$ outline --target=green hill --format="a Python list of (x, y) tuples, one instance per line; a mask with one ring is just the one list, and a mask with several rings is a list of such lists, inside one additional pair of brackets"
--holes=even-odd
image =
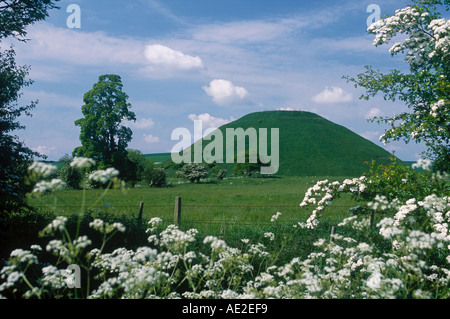
[(145, 158), (152, 161), (156, 164), (158, 164), (166, 161), (170, 159), (171, 158), (171, 154), (169, 153), (154, 153), (152, 154), (144, 154)]
[[(268, 134), (268, 154), (271, 155), (270, 140), (270, 128), (279, 128), (279, 169), (276, 175), (307, 176), (358, 176), (368, 170), (368, 166), (363, 162), (374, 160), (380, 163), (385, 163), (391, 154), (387, 151), (348, 129), (332, 122), (316, 114), (302, 111), (266, 111), (252, 113), (219, 128), (222, 133), (224, 150), (223, 158), (226, 162), (225, 146), (226, 142), (226, 128), (241, 128), (245, 130), (254, 127), (258, 133), (260, 128), (267, 128)], [(201, 140), (195, 143), (203, 143), (202, 149), (215, 139), (210, 140)], [(220, 164), (233, 173), (233, 164)], [(193, 155), (193, 145), (190, 149)], [(235, 155), (237, 153), (235, 144)], [(248, 139), (246, 145), (248, 146)]]

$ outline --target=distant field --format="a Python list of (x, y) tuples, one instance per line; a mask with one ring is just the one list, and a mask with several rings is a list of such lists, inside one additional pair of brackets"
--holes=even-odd
[[(210, 183), (198, 184), (175, 184), (171, 187), (161, 188), (137, 187), (126, 191), (118, 190), (109, 190), (107, 195), (101, 201), (94, 203), (101, 194), (103, 190), (87, 190), (86, 195), (86, 207), (92, 206), (92, 212), (103, 212), (136, 218), (138, 214), (140, 202), (144, 202), (143, 218), (147, 220), (153, 217), (160, 217), (167, 223), (173, 223), (175, 197), (180, 196), (182, 201), (182, 209), (181, 226), (186, 227), (193, 227), (207, 231), (215, 234), (225, 227), (229, 229), (237, 227), (253, 227), (270, 225), (270, 217), (278, 212), (283, 213), (278, 222), (285, 223), (290, 227), (298, 222), (306, 220), (310, 213), (310, 208), (300, 208), (299, 205), (307, 189), (323, 178), (315, 177), (283, 177), (279, 178), (252, 178), (230, 179)], [(49, 195), (32, 199), (31, 204), (42, 210), (52, 211), (57, 214), (68, 215), (80, 212), (80, 204), (82, 200), (83, 192), (75, 190), (67, 190), (56, 193), (56, 197)], [(348, 216), (348, 208), (357, 204), (347, 197), (337, 200), (324, 215), (329, 221), (340, 220)]]

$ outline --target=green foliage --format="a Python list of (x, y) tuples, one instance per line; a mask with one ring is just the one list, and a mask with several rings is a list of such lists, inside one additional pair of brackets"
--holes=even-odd
[(41, 21), (48, 17), (48, 13), (50, 9), (59, 8), (54, 4), (60, 0), (23, 0), (19, 1), (15, 0), (4, 0), (0, 2), (0, 39), (12, 36), (22, 41), (25, 41), (24, 37), (26, 36), (26, 27), (36, 22)]
[(108, 167), (116, 167), (121, 173), (121, 178), (126, 180), (133, 179), (135, 173), (136, 167), (127, 157), (127, 146), (132, 137), (132, 132), (130, 128), (122, 125), (124, 120), (132, 121), (136, 120), (135, 114), (129, 110), (131, 104), (127, 102), (128, 96), (122, 90), (123, 86), (120, 76), (116, 75), (108, 74), (99, 77), (99, 81), (95, 84), (92, 89), (84, 95), (82, 110), (84, 118), (75, 121), (75, 125), (81, 127), (80, 141), (82, 145), (74, 150), (73, 157), (87, 157), (95, 160), (97, 164), (97, 168), (102, 169)]
[(0, 214), (0, 261), (11, 253), (10, 252), (16, 248), (21, 248), (26, 249), (30, 247), (30, 243), (42, 244), (46, 243), (40, 239), (38, 235), (39, 232), (56, 217), (53, 213), (46, 211), (47, 212), (40, 211), (28, 210), (20, 213), (16, 212), (12, 212), (9, 214)]
[(136, 184), (136, 183), (143, 180), (144, 172), (149, 162), (150, 162), (141, 151), (129, 149), (127, 156), (128, 165), (127, 169), (128, 173), (127, 180), (131, 182), (133, 188)]
[[(284, 213), (279, 212), (267, 218), (267, 226), (258, 225), (245, 228), (242, 222), (237, 226), (232, 240), (225, 240), (226, 226), (221, 228), (219, 237), (212, 235), (209, 226), (203, 233), (183, 222), (182, 227), (152, 216), (145, 230), (135, 217), (101, 214), (101, 208), (94, 211), (84, 206), (81, 213), (67, 217), (57, 216), (39, 234), (55, 238), (48, 241), (38, 240), (40, 246), (23, 244), (22, 248), (13, 249), (5, 266), (0, 271), (0, 295), (9, 298), (268, 298), (347, 298), (351, 299), (372, 298), (425, 298), (448, 299), (450, 295), (448, 284), (448, 232), (450, 199), (437, 193), (448, 194), (448, 190), (440, 189), (434, 184), (426, 190), (427, 176), (397, 162), (394, 157), (389, 165), (381, 166), (372, 165), (367, 176), (341, 181), (320, 181), (306, 191), (303, 204), (318, 205), (306, 222), (299, 222), (298, 206), (295, 220), (286, 222)], [(311, 223), (326, 206), (332, 205), (339, 193), (348, 193), (374, 201), (366, 206), (387, 212), (372, 227), (366, 215), (338, 216), (337, 231), (329, 235), (330, 226), (337, 224), (329, 217), (322, 223)], [(81, 289), (70, 288), (67, 284), (72, 277), (63, 269), (74, 263), (84, 271)], [(195, 189), (195, 196), (212, 185), (184, 185), (188, 189)], [(113, 175), (106, 170), (100, 175), (113, 183)], [(258, 179), (239, 179), (245, 184), (254, 186)], [(48, 167), (42, 164), (34, 168), (38, 172), (49, 172)], [(392, 191), (392, 200), (378, 193)], [(96, 201), (102, 200), (110, 190), (106, 189)], [(223, 197), (213, 194), (214, 201), (219, 202)], [(392, 187), (385, 183), (386, 178), (394, 183)], [(289, 188), (284, 187), (280, 194), (285, 195)], [(268, 193), (274, 189), (274, 185), (270, 183)], [(402, 187), (402, 183), (419, 184)], [(260, 207), (256, 218), (261, 221)], [(278, 179), (268, 179), (277, 185)], [(83, 204), (87, 203), (84, 189)], [(225, 193), (230, 194), (231, 187)]]
[(151, 187), (163, 187), (167, 186), (167, 175), (165, 171), (165, 169), (156, 167), (155, 166), (151, 161), (150, 163), (148, 163), (143, 173), (143, 180)]
[(58, 177), (64, 181), (68, 187), (75, 189), (82, 189), (82, 183), (85, 177), (86, 172), (76, 167), (73, 167), (69, 164), (74, 160), (70, 155), (66, 154), (65, 156), (60, 159), (60, 163), (62, 163), (62, 167), (58, 171)]
[(177, 171), (177, 175), (179, 178), (183, 178), (187, 179), (192, 183), (196, 182), (199, 183), (202, 178), (206, 178), (209, 174), (209, 173), (205, 165), (196, 163), (189, 163), (184, 165), (181, 169), (182, 170)]
[[(32, 84), (32, 81), (25, 79), (29, 72), (29, 68), (25, 66), (17, 66), (15, 60), (15, 53), (12, 47), (0, 53), (0, 164), (0, 212), (7, 212), (16, 211), (26, 208), (25, 194), (29, 191), (28, 187), (24, 182), (24, 178), (27, 172), (27, 168), (31, 163), (33, 157), (39, 157), (41, 155), (31, 150), (21, 141), (14, 135), (14, 131), (24, 129), (24, 127), (18, 122), (18, 118), (24, 115), (31, 116), (31, 110), (36, 106), (37, 102), (32, 102), (26, 106), (19, 106), (18, 101), (22, 94), (21, 89)], [(0, 7), (0, 11), (2, 18), (2, 24), (9, 28), (9, 18), (7, 15), (3, 19), (3, 15), (6, 9)], [(2, 38), (9, 30), (3, 30), (0, 26), (0, 44)]]
[(211, 168), (210, 173), (211, 176), (216, 177), (217, 180), (223, 180), (227, 175), (227, 170), (216, 165)]
[(245, 162), (243, 163), (238, 162), (238, 160), (239, 154), (236, 154), (234, 159), (235, 165), (233, 169), (236, 174), (239, 175), (244, 175), (249, 176), (249, 177), (259, 173), (261, 168), (263, 165), (256, 153), (256, 157), (257, 161), (256, 163), (251, 163), (250, 160), (250, 155), (249, 151), (245, 151)]
[(391, 157), (391, 162), (387, 165), (376, 165), (374, 162), (370, 163), (370, 167), (368, 171), (364, 176), (372, 182), (366, 184), (366, 189), (360, 196), (363, 201), (372, 200), (378, 195), (384, 195), (388, 201), (397, 199), (403, 202), (409, 199), (414, 198), (422, 199), (430, 195), (434, 194), (438, 196), (447, 196), (450, 192), (450, 185), (445, 178), (438, 178), (430, 171), (419, 171), (399, 162), (395, 157)]
[(376, 117), (370, 120), (391, 125), (381, 137), (384, 142), (402, 140), (408, 143), (412, 141), (426, 143), (427, 149), (423, 155), (435, 162), (435, 169), (441, 171), (450, 171), (450, 127), (448, 123), (448, 116), (450, 108), (450, 62), (450, 57), (448, 47), (448, 21), (442, 18), (443, 13), (439, 11), (444, 4), (448, 11), (450, 2), (446, 0), (414, 1), (410, 7), (396, 11), (395, 17), (387, 17), (369, 28), (370, 33), (376, 34), (376, 45), (386, 44), (398, 34), (404, 34), (407, 40), (402, 43), (396, 43), (390, 50), (391, 56), (405, 53), (405, 61), (409, 68), (409, 73), (393, 70), (386, 74), (370, 66), (366, 66), (366, 71), (355, 78), (345, 77), (349, 82), (353, 82), (356, 87), (363, 87), (367, 91), (360, 98), (367, 100), (379, 94), (383, 95), (384, 99), (393, 101), (400, 100), (412, 111), (385, 117)]

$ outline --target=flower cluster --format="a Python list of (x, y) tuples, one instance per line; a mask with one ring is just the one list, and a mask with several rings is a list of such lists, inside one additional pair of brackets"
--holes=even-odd
[(93, 159), (87, 158), (81, 158), (75, 157), (70, 164), (71, 167), (83, 169), (81, 168), (90, 168), (94, 166), (95, 165), (95, 161)]
[(41, 181), (37, 183), (33, 189), (33, 192), (38, 193), (46, 193), (50, 192), (64, 189), (66, 187), (66, 183), (60, 179), (53, 179), (50, 181)]
[(28, 168), (28, 170), (44, 177), (48, 177), (52, 175), (52, 174), (56, 172), (57, 168), (55, 165), (54, 165), (34, 161)]
[(443, 59), (449, 53), (450, 41), (450, 21), (443, 19), (432, 19), (427, 11), (422, 13), (412, 6), (397, 10), (393, 16), (382, 19), (369, 26), (368, 31), (376, 34), (373, 44), (376, 46), (387, 43), (399, 33), (409, 33), (410, 37), (406, 39), (403, 43), (395, 43), (389, 51), (393, 55), (407, 50), (406, 61), (414, 68), (422, 67), (428, 59), (438, 55)]
[(299, 207), (307, 206), (311, 204), (316, 206), (312, 213), (306, 222), (306, 228), (315, 228), (319, 223), (319, 218), (321, 217), (321, 213), (325, 208), (327, 206), (331, 205), (333, 200), (342, 192), (349, 192), (359, 194), (364, 192), (366, 188), (366, 184), (365, 183), (367, 179), (364, 175), (359, 178), (346, 179), (342, 182), (336, 181), (331, 182), (327, 180), (323, 180), (316, 183), (314, 186), (309, 188), (305, 194), (304, 198)]
[(111, 180), (119, 175), (119, 171), (114, 168), (109, 168), (105, 170), (99, 170), (95, 171), (90, 174), (89, 173), (88, 179), (97, 182), (104, 184), (108, 183)]
[(112, 224), (106, 223), (102, 220), (100, 219), (96, 219), (90, 223), (89, 226), (102, 234), (107, 235), (113, 232), (114, 231), (125, 232), (125, 227), (120, 223), (116, 222)]
[[(450, 222), (450, 197), (427, 196), (424, 200), (411, 200), (399, 207), (395, 216), (383, 218), (376, 226), (376, 231), (386, 242), (379, 246), (375, 243), (360, 241), (358, 236), (335, 234), (332, 241), (320, 239), (313, 244), (316, 250), (310, 253), (306, 259), (295, 258), (284, 264), (279, 265), (268, 262), (271, 252), (261, 243), (252, 243), (247, 239), (241, 240), (244, 244), (242, 249), (233, 248), (217, 237), (207, 236), (202, 240), (198, 238), (198, 232), (194, 229), (183, 231), (173, 224), (160, 230), (162, 219), (154, 218), (149, 222), (149, 242), (154, 247), (141, 247), (134, 250), (119, 248), (110, 253), (105, 253), (95, 247), (87, 253), (92, 259), (89, 270), (96, 270), (97, 285), (87, 298), (308, 298), (450, 298), (450, 266), (450, 236), (448, 226)], [(71, 274), (50, 264), (42, 268), (42, 278), (38, 281), (41, 286), (34, 286), (27, 278), (26, 268), (30, 265), (38, 265), (38, 260), (31, 250), (18, 249), (12, 252), (9, 262), (0, 272), (0, 293), (18, 289), (19, 283), (29, 282), (21, 297), (42, 297), (47, 288), (59, 292), (66, 291)], [(81, 236), (70, 243), (55, 239), (49, 242), (47, 250), (60, 256), (65, 256), (82, 253), (92, 242), (85, 236)], [(338, 225), (339, 229), (356, 229), (355, 234), (367, 226), (366, 219), (356, 216), (351, 216)], [(414, 229), (407, 217), (412, 212), (426, 216), (428, 224), (422, 229)], [(49, 225), (49, 229), (63, 229), (65, 220), (60, 218)], [(100, 220), (94, 220), (90, 226), (102, 232), (106, 224)], [(210, 256), (191, 249), (200, 245), (210, 248)], [(263, 235), (271, 241), (277, 237), (272, 233), (268, 232)], [(176, 290), (182, 282), (188, 283), (182, 292)], [(355, 187), (358, 183), (346, 181), (346, 187)], [(259, 265), (267, 265), (255, 271), (255, 263)], [(391, 249), (385, 249), (386, 243), (390, 243)], [(340, 190), (343, 184), (336, 185)]]
[(426, 157), (436, 159), (436, 167), (444, 171), (448, 170), (445, 155), (448, 151), (449, 134), (447, 117), (450, 111), (450, 103), (448, 96), (449, 71), (448, 66), (450, 55), (450, 20), (446, 19), (439, 10), (443, 8), (442, 1), (426, 1), (412, 0), (413, 4), (405, 8), (397, 10), (394, 15), (381, 19), (369, 26), (368, 32), (375, 35), (373, 43), (376, 46), (387, 44), (394, 39), (401, 39), (401, 42), (394, 43), (389, 50), (392, 56), (403, 54), (410, 70), (409, 74), (394, 70), (387, 74), (376, 71), (371, 67), (367, 67), (368, 71), (360, 76), (359, 80), (350, 79), (368, 90), (364, 97), (369, 98), (379, 93), (383, 93), (386, 100), (403, 100), (412, 111), (389, 117), (371, 119), (391, 125), (379, 138), (385, 143), (390, 140), (397, 140), (404, 139), (407, 143), (412, 139), (418, 142), (425, 142), (427, 146)]
[(430, 160), (426, 159), (419, 159), (416, 163), (412, 164), (412, 168), (420, 168), (426, 170), (430, 170), (431, 166), (432, 166), (432, 162)]
[[(58, 258), (55, 264), (39, 261), (43, 248), (34, 244), (28, 249), (14, 249), (4, 267), (0, 271), (0, 297), (29, 298), (78, 297), (72, 287), (76, 278), (69, 269), (58, 268), (59, 262), (84, 268), (86, 275), (95, 274), (87, 279), (90, 284), (84, 296), (91, 299), (104, 298), (351, 298), (450, 298), (450, 197), (417, 192), (418, 196), (400, 200), (389, 195), (393, 186), (383, 194), (376, 194), (364, 207), (380, 214), (374, 226), (366, 214), (353, 214), (340, 222), (330, 238), (318, 238), (304, 258), (278, 259), (283, 247), (289, 246), (290, 238), (304, 236), (319, 224), (320, 213), (341, 194), (348, 193), (358, 196), (373, 195), (374, 176), (362, 177), (337, 181), (321, 180), (308, 189), (300, 206), (314, 205), (313, 211), (305, 223), (299, 222), (289, 234), (267, 231), (262, 232), (265, 244), (245, 238), (241, 239), (239, 248), (233, 247), (223, 239), (209, 234), (201, 238), (197, 229), (184, 230), (173, 224), (163, 227), (163, 219), (154, 216), (148, 223), (148, 245), (133, 249), (120, 247), (108, 252), (104, 251), (105, 244), (115, 233), (126, 231), (121, 222), (109, 223), (97, 218), (88, 225), (103, 236), (101, 248), (92, 247), (93, 241), (85, 235), (78, 234), (73, 238), (67, 227), (68, 217), (59, 216), (44, 228), (40, 235), (53, 236), (44, 249)], [(401, 189), (410, 182), (407, 176), (401, 176)], [(271, 217), (272, 224), (282, 215), (278, 212)], [(396, 177), (385, 172), (392, 180)], [(116, 175), (112, 169), (108, 174)]]

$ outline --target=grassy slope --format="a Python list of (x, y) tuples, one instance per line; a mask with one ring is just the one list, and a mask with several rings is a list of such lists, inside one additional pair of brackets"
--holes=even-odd
[(171, 154), (169, 153), (156, 153), (152, 154), (145, 154), (144, 156), (155, 163), (161, 163), (166, 161), (170, 159), (171, 158)]
[[(252, 127), (256, 129), (265, 128), (279, 128), (280, 139), (279, 144), (280, 166), (277, 175), (302, 176), (359, 176), (369, 168), (363, 162), (374, 160), (384, 162), (391, 154), (373, 143), (344, 127), (330, 121), (313, 113), (300, 111), (268, 111), (249, 114), (220, 128), (223, 133), (225, 146), (225, 128), (241, 128), (245, 129)], [(231, 172), (233, 165), (225, 164), (224, 166)], [(270, 153), (270, 132), (269, 134), (269, 155)], [(207, 145), (208, 141), (204, 141), (203, 146)]]

